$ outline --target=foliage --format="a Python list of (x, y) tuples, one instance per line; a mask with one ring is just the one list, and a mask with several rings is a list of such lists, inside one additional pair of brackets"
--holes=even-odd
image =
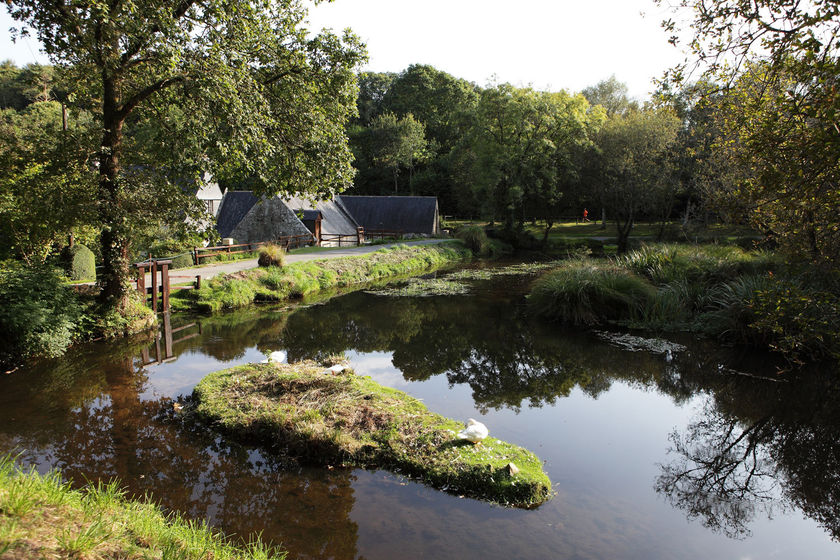
[(286, 253), (283, 247), (273, 244), (267, 244), (259, 248), (258, 255), (258, 264), (262, 267), (283, 267), (285, 264), (285, 259)]
[(94, 314), (92, 332), (97, 335), (106, 338), (117, 338), (130, 336), (147, 330), (153, 327), (157, 321), (157, 317), (155, 313), (141, 298), (137, 291), (129, 292), (125, 306), (120, 309), (105, 305), (94, 308)]
[(62, 251), (61, 258), (66, 274), (71, 281), (92, 281), (96, 279), (96, 272), (95, 257), (93, 252), (83, 244), (77, 243), (72, 246), (65, 247)]
[[(194, 390), (197, 416), (210, 420), (225, 433), (246, 441), (254, 441), (271, 448), (281, 446), (310, 462), (390, 468), (419, 478), (433, 486), (511, 506), (530, 507), (549, 500), (551, 484), (536, 455), (520, 447), (489, 437), (478, 447), (456, 439), (454, 434), (463, 425), (431, 412), (419, 401), (400, 391), (382, 386), (367, 377), (360, 377), (347, 370), (335, 374), (312, 362), (303, 362), (296, 364), (253, 364), (216, 372), (202, 379)], [(510, 462), (515, 464), (518, 472), (505, 471)]]
[(55, 357), (62, 355), (79, 333), (79, 324), (82, 318), (82, 309), (74, 293), (66, 286), (64, 277), (54, 268), (44, 265), (33, 266), (7, 261), (0, 266), (0, 307), (4, 310), (0, 315), (0, 363), (6, 367), (13, 367), (36, 355)]
[(212, 530), (204, 523), (197, 523), (175, 514), (165, 515), (153, 503), (126, 499), (126, 492), (120, 488), (117, 481), (91, 483), (83, 490), (73, 490), (57, 470), (41, 475), (33, 468), (26, 470), (16, 464), (11, 457), (0, 457), (0, 526), (11, 530), (0, 530), (0, 553), (16, 558), (47, 556), (55, 557), (122, 558), (158, 557), (197, 560), (209, 557), (219, 560), (281, 560), (286, 554), (257, 540), (238, 548), (226, 537)]
[(608, 119), (598, 133), (596, 141), (599, 150), (589, 163), (597, 168), (598, 185), (597, 189), (601, 202), (616, 223), (618, 235), (618, 250), (620, 254), (628, 250), (627, 241), (633, 225), (643, 212), (650, 211), (666, 199), (673, 184), (670, 155), (680, 124), (676, 116), (666, 110), (647, 109), (643, 111), (632, 111), (622, 116), (618, 114)]
[(628, 88), (626, 84), (618, 81), (614, 74), (610, 78), (603, 80), (597, 84), (583, 89), (581, 93), (592, 106), (600, 106), (604, 108), (608, 117), (621, 116), (640, 109), (638, 102), (632, 99), (628, 95)]
[(181, 253), (172, 257), (171, 262), (170, 268), (174, 270), (179, 269), (192, 267), (194, 264), (193, 259), (193, 255), (190, 251), (185, 253)]
[(67, 128), (63, 129), (62, 105), (55, 101), (39, 101), (28, 105), (19, 111), (8, 109), (0, 111), (0, 235), (10, 243), (0, 249), (9, 256), (23, 259), (30, 263), (42, 263), (49, 257), (55, 245), (62, 244), (74, 230), (91, 222), (93, 211), (93, 191), (90, 180), (92, 176), (88, 160), (90, 119), (87, 114), (71, 113), (65, 118), (69, 120)]
[[(732, 0), (683, 0), (674, 7), (680, 19), (689, 21), (693, 35), (688, 48), (693, 59), (671, 70), (666, 85), (680, 87), (690, 77), (689, 64), (703, 68), (702, 80), (719, 86), (721, 92), (711, 104), (721, 128), (715, 147), (730, 173), (731, 182), (722, 189), (725, 199), (749, 212), (748, 218), (755, 226), (778, 242), (791, 255), (836, 269), (840, 243), (836, 209), (840, 203), (836, 186), (840, 178), (837, 164), (840, 142), (836, 127), (840, 106), (836, 98), (840, 63), (838, 37), (840, 26), (835, 2), (780, 2), (767, 0), (745, 3)], [(678, 26), (672, 19), (663, 23), (671, 31)]]
[(535, 282), (529, 295), (528, 304), (534, 315), (578, 325), (595, 325), (607, 320), (630, 319), (638, 316), (640, 312), (654, 297), (656, 290), (649, 282), (617, 266), (600, 264), (584, 260), (576, 260), (564, 264), (554, 271), (548, 273)]
[[(367, 130), (369, 147), (373, 164), (389, 169), (393, 176), (395, 194), (399, 191), (398, 178), (401, 168), (406, 167), (413, 174), (415, 163), (423, 160), (426, 156), (427, 143), (423, 124), (415, 119), (410, 113), (399, 119), (392, 113), (385, 113), (374, 118)], [(409, 187), (413, 194), (413, 189), (410, 180)]]

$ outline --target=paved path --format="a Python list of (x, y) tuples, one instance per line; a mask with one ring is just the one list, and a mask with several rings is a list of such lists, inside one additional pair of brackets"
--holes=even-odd
[[(452, 239), (421, 239), (421, 240), (398, 242), (386, 244), (370, 245), (332, 249), (327, 251), (301, 254), (286, 254), (286, 262), (290, 263), (338, 258), (369, 253), (391, 246), (402, 244), (411, 246), (433, 244), (449, 241)], [(206, 265), (201, 267), (173, 270), (170, 274), (171, 284), (184, 283), (200, 275), (203, 281), (221, 274), (228, 274), (258, 267), (257, 258), (250, 259)], [(145, 281), (147, 287), (151, 285), (151, 274), (147, 272)], [(178, 278), (181, 276), (190, 278)]]

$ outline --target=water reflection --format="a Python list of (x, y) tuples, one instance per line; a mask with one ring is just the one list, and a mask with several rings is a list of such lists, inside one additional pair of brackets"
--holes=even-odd
[(691, 518), (699, 518), (705, 526), (734, 537), (744, 537), (750, 535), (749, 524), (760, 511), (770, 516), (785, 508), (796, 507), (825, 528), (835, 540), (840, 539), (840, 410), (836, 405), (840, 396), (840, 386), (832, 379), (811, 370), (786, 383), (736, 380), (714, 389), (713, 399), (687, 428), (671, 435), (673, 461), (662, 466), (655, 487), (676, 506), (684, 509)]
[[(173, 322), (157, 337), (79, 347), (65, 359), (48, 361), (0, 379), (0, 452), (22, 449), (25, 462), (61, 468), (77, 482), (117, 477), (138, 497), (150, 492), (164, 507), (203, 519), (244, 538), (258, 532), (292, 550), (295, 558), (352, 558), (375, 549), (383, 556), (397, 556), (404, 536), (423, 533), (427, 516), (444, 515), (477, 525), (491, 516), (512, 527), (527, 519), (529, 529), (543, 535), (539, 544), (526, 545), (533, 556), (548, 555), (562, 542), (544, 527), (574, 523), (568, 512), (543, 522), (540, 512), (509, 514), (482, 504), (455, 507), (448, 500), (393, 506), (406, 495), (374, 483), (367, 473), (302, 468), (286, 458), (223, 442), (211, 433), (180, 422), (171, 404), (209, 371), (261, 358), (260, 354), (283, 349), (291, 361), (345, 352), (384, 353), (408, 385), (444, 379), (452, 386), (469, 387), (472, 398), (467, 406), (504, 415), (549, 412), (580, 390), (591, 400), (606, 394), (616, 384), (667, 396), (679, 406), (706, 395), (706, 407), (671, 436), (671, 452), (658, 469), (654, 489), (687, 515), (728, 536), (744, 537), (756, 516), (797, 508), (840, 540), (840, 410), (835, 406), (840, 390), (825, 372), (812, 372), (799, 379), (762, 378), (762, 372), (774, 372), (773, 363), (707, 343), (680, 340), (689, 347), (669, 362), (656, 353), (627, 351), (592, 336), (529, 320), (521, 311), (523, 287), (514, 278), (475, 284), (475, 294), (467, 298), (391, 298), (355, 292), (322, 304), (291, 308), (266, 308)], [(403, 527), (384, 541), (360, 550), (360, 524)], [(574, 491), (591, 511), (603, 506), (601, 496)], [(375, 519), (393, 512), (402, 507), (390, 524)], [(630, 519), (633, 505), (612, 514)], [(670, 445), (661, 435), (654, 445), (663, 451)], [(620, 543), (625, 526), (620, 526), (613, 537)], [(366, 501), (355, 495), (359, 487), (366, 489)], [(382, 504), (367, 505), (377, 492)], [(648, 492), (653, 474), (642, 483)]]

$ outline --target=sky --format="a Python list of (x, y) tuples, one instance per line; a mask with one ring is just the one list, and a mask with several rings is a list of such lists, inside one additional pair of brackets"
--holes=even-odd
[[(350, 27), (367, 45), (370, 59), (363, 70), (400, 72), (412, 64), (427, 64), (482, 86), (493, 80), (545, 90), (579, 91), (613, 75), (627, 84), (633, 97), (644, 98), (654, 89), (650, 81), (681, 60), (679, 51), (667, 43), (667, 35), (658, 25), (669, 14), (649, 0), (416, 0), (335, 0), (310, 8), (308, 21), (315, 30), (326, 27), (338, 31)], [(0, 59), (10, 59), (19, 65), (35, 61), (48, 63), (34, 37), (13, 44), (7, 31), (14, 23), (3, 8), (0, 12)]]

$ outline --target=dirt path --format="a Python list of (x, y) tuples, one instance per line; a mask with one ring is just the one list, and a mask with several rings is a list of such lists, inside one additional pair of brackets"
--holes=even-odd
[[(331, 249), (327, 251), (303, 254), (290, 254), (286, 256), (286, 262), (290, 263), (338, 258), (375, 252), (380, 249), (400, 244), (412, 246), (419, 245), (435, 244), (452, 240), (450, 239), (422, 239), (422, 240), (399, 242), (395, 243)], [(175, 270), (171, 271), (170, 277), (173, 284), (187, 282), (199, 275), (203, 282), (217, 275), (233, 273), (258, 267), (257, 258), (244, 260), (212, 264), (206, 266)], [(146, 286), (151, 286), (151, 275), (146, 273)]]

